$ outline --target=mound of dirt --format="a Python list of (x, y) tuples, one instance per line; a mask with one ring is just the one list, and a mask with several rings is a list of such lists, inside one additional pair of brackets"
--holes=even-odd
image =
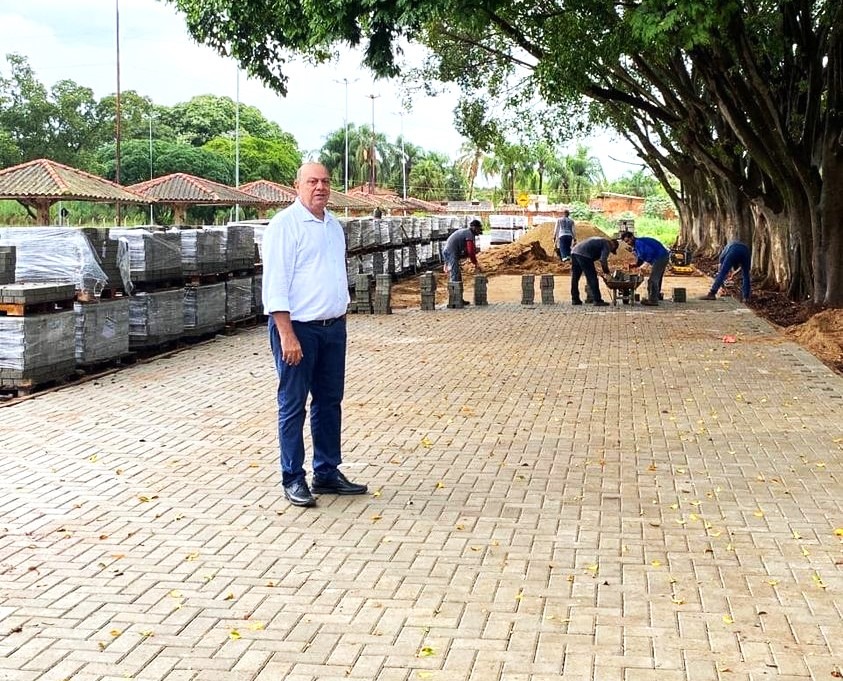
[(790, 326), (785, 329), (785, 334), (793, 340), (808, 349), (825, 363), (839, 372), (843, 373), (843, 309), (828, 309), (813, 315), (803, 323)]
[[(544, 223), (528, 231), (513, 243), (497, 246), (479, 255), (478, 260), (484, 272), (489, 275), (510, 274), (562, 274), (570, 272), (570, 262), (562, 263), (556, 254), (553, 236), (555, 225), (551, 223)], [(622, 245), (617, 254), (609, 256), (610, 269), (621, 268), (635, 261), (635, 257)], [(608, 238), (606, 234), (589, 222), (579, 222), (576, 226), (578, 241), (594, 236)], [(466, 273), (473, 274), (474, 268), (470, 264), (464, 265)]]

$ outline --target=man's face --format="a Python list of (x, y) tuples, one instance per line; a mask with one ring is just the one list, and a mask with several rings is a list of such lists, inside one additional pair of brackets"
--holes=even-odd
[(630, 236), (626, 236), (623, 240), (625, 244), (631, 248), (633, 248), (634, 244), (634, 237)]
[(297, 193), (303, 205), (314, 214), (322, 215), (330, 197), (330, 177), (326, 168), (320, 164), (305, 164), (301, 169), (300, 176), (296, 183)]

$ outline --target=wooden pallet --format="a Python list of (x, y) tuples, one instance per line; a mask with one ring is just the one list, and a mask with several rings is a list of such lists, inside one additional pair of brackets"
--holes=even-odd
[(33, 315), (46, 314), (70, 310), (73, 309), (74, 300), (70, 299), (69, 300), (29, 303), (0, 303), (0, 316), (8, 316), (19, 317)]

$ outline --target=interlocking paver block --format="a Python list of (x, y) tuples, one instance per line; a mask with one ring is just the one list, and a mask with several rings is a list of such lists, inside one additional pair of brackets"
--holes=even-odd
[(280, 494), (275, 422), (276, 375), (262, 327), (218, 340), (0, 409), (0, 680), (97, 681), (132, 677), (146, 681), (396, 679), (523, 680), (654, 681), (754, 681), (763, 669), (781, 679), (828, 678), (843, 658), (843, 580), (839, 568), (843, 488), (839, 476), (843, 415), (843, 380), (732, 300), (698, 304), (690, 282), (688, 303), (658, 309), (493, 304), (482, 311), (402, 311), (390, 316), (351, 316), (344, 422), (346, 473), (369, 484), (373, 494), (357, 498), (322, 496), (316, 509), (292, 509)]

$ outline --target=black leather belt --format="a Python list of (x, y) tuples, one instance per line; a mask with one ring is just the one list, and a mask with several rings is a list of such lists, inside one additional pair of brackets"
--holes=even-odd
[(304, 322), (300, 322), (305, 324), (325, 327), (330, 326), (337, 322), (345, 319), (345, 315), (335, 318), (320, 320), (313, 320)]

